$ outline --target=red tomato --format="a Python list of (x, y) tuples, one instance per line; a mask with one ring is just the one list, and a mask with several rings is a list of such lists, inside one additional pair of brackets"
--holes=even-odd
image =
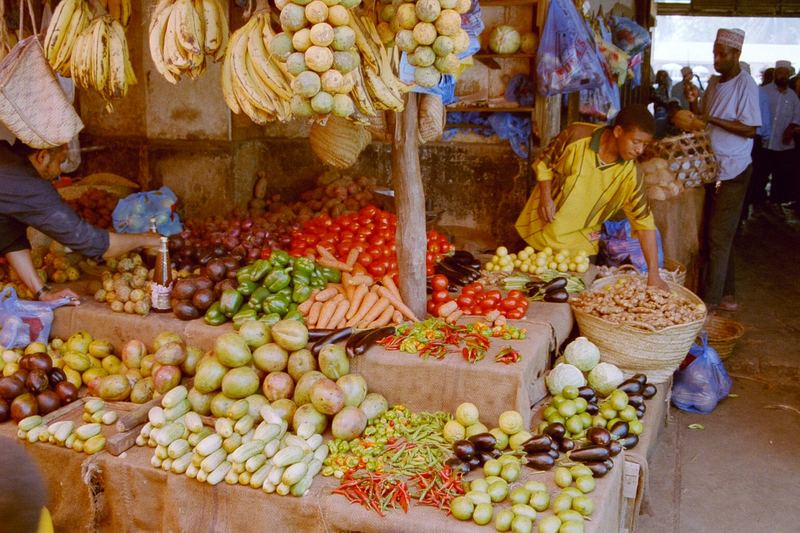
[(464, 295), (462, 292), (462, 295), (458, 297), (457, 302), (460, 309), (468, 308), (472, 307), (474, 301), (472, 297), (468, 295)]
[(367, 253), (360, 253), (358, 257), (357, 262), (363, 266), (367, 266), (372, 262), (373, 258), (374, 257)]
[(433, 276), (431, 280), (431, 285), (434, 291), (442, 291), (442, 290), (446, 291), (448, 287), (449, 283), (448, 278), (443, 275), (439, 274)]
[(450, 300), (447, 290), (434, 290), (432, 295), (432, 299), (438, 303), (441, 303)]
[(496, 309), (497, 307), (497, 301), (490, 299), (486, 299), (480, 303), (480, 314), (485, 314)]
[(461, 294), (462, 296), (466, 296), (471, 297), (471, 298), (475, 296), (475, 291), (471, 289), (465, 288), (463, 290), (462, 288)]
[(489, 297), (495, 297), (499, 300), (502, 299), (502, 293), (498, 290), (494, 289), (496, 290), (491, 290), (486, 293), (488, 298)]
[(523, 301), (521, 300), (526, 300), (526, 296), (522, 291), (516, 290), (512, 290), (508, 292), (507, 297), (508, 298)]
[(429, 242), (428, 247), (427, 247), (429, 252), (435, 255), (436, 254), (440, 253), (440, 247), (438, 242)]
[(477, 282), (473, 282), (465, 286), (465, 289), (470, 289), (474, 291), (475, 293), (479, 293), (483, 291), (484, 288), (482, 284)]
[(368, 250), (367, 253), (375, 258), (377, 258), (382, 256), (382, 252), (380, 247), (371, 246)]
[(369, 243), (374, 246), (381, 246), (385, 244), (385, 240), (379, 235), (374, 235), (369, 238)]
[(436, 308), (438, 304), (432, 300), (428, 300), (426, 308), (428, 313), (431, 314), (435, 314)]
[(515, 299), (506, 298), (500, 302), (500, 309), (503, 311), (512, 311), (518, 307), (518, 303)]
[(374, 262), (368, 266), (367, 269), (370, 274), (371, 275), (376, 278), (384, 276), (386, 273), (386, 267), (382, 264)]
[(426, 276), (430, 276), (434, 275), (434, 267), (431, 265), (427, 265), (426, 268)]
[(525, 312), (520, 309), (516, 309), (512, 311), (509, 311), (506, 315), (507, 318), (517, 320), (521, 319), (524, 317), (524, 313)]

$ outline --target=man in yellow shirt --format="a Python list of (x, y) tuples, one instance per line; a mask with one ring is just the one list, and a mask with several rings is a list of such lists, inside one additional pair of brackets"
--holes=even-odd
[(646, 199), (643, 180), (638, 176), (634, 162), (652, 139), (655, 129), (655, 119), (643, 105), (630, 105), (621, 110), (614, 120), (613, 126), (601, 126), (584, 123), (573, 123), (552, 141), (533, 164), (537, 180), (537, 185), (516, 222), (516, 229), (524, 240), (537, 250), (547, 247), (587, 252), (591, 256), (597, 254), (601, 225), (622, 208), (639, 239), (648, 268), (648, 284), (664, 289), (669, 288), (660, 277), (658, 267), (658, 254), (655, 222)]

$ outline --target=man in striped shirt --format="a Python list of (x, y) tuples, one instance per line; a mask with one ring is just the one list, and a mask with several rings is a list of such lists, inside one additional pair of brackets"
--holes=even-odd
[(659, 275), (655, 221), (649, 207), (642, 178), (638, 176), (634, 162), (652, 139), (655, 131), (655, 119), (643, 105), (631, 105), (621, 110), (610, 127), (575, 122), (552, 141), (532, 165), (536, 173), (537, 185), (516, 222), (516, 228), (522, 238), (538, 251), (547, 247), (587, 252), (590, 256), (597, 255), (601, 225), (620, 210), (624, 212), (638, 236), (648, 268), (648, 284), (665, 289), (669, 288)]

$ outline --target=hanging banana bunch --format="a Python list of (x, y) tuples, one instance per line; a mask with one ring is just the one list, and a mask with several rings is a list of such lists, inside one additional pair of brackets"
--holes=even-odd
[(131, 14), (131, 0), (97, 0), (103, 9), (107, 11), (109, 15), (118, 20), (122, 24), (123, 28), (127, 29)]
[(85, 89), (93, 89), (99, 92), (108, 103), (112, 98), (124, 97), (127, 93), (129, 86), (135, 84), (137, 80), (131, 65), (124, 30), (120, 22), (109, 15), (104, 15), (93, 20), (86, 29), (81, 32), (75, 40), (70, 61), (70, 74), (76, 85)]
[(274, 33), (270, 25), (270, 10), (258, 10), (243, 27), (233, 33), (223, 62), (222, 79), (222, 90), (227, 105), (236, 114), (242, 112), (257, 124), (263, 125), (276, 119), (285, 122), (292, 118), (290, 102), (292, 96), (289, 77), (281, 65), (268, 51), (269, 42), (274, 38)]
[(153, 12), (149, 28), (149, 46), (152, 59), (158, 72), (174, 85), (185, 74), (194, 80), (205, 70), (206, 56), (213, 57), (216, 62), (222, 59), (228, 46), (229, 31), (225, 10), (220, 0), (159, 0)]
[(89, 7), (84, 0), (62, 0), (54, 10), (46, 34), (44, 44), (45, 55), (52, 68), (61, 75), (66, 77), (70, 76), (72, 52), (78, 36), (89, 25), (92, 15)]

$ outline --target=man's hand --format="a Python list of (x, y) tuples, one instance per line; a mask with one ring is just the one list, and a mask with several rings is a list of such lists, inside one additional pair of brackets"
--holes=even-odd
[(550, 223), (554, 220), (555, 214), (555, 206), (552, 199), (549, 195), (547, 196), (541, 196), (538, 211), (540, 218), (546, 223)]
[(77, 294), (73, 290), (69, 289), (60, 289), (62, 290), (44, 292), (39, 299), (42, 301), (49, 301), (56, 300), (60, 298), (65, 297), (70, 298), (70, 302), (66, 305), (80, 305), (80, 300)]
[(662, 279), (657, 271), (653, 272), (651, 270), (648, 274), (648, 278), (647, 282), (648, 286), (650, 286), (667, 291), (671, 290), (670, 289), (667, 283)]

